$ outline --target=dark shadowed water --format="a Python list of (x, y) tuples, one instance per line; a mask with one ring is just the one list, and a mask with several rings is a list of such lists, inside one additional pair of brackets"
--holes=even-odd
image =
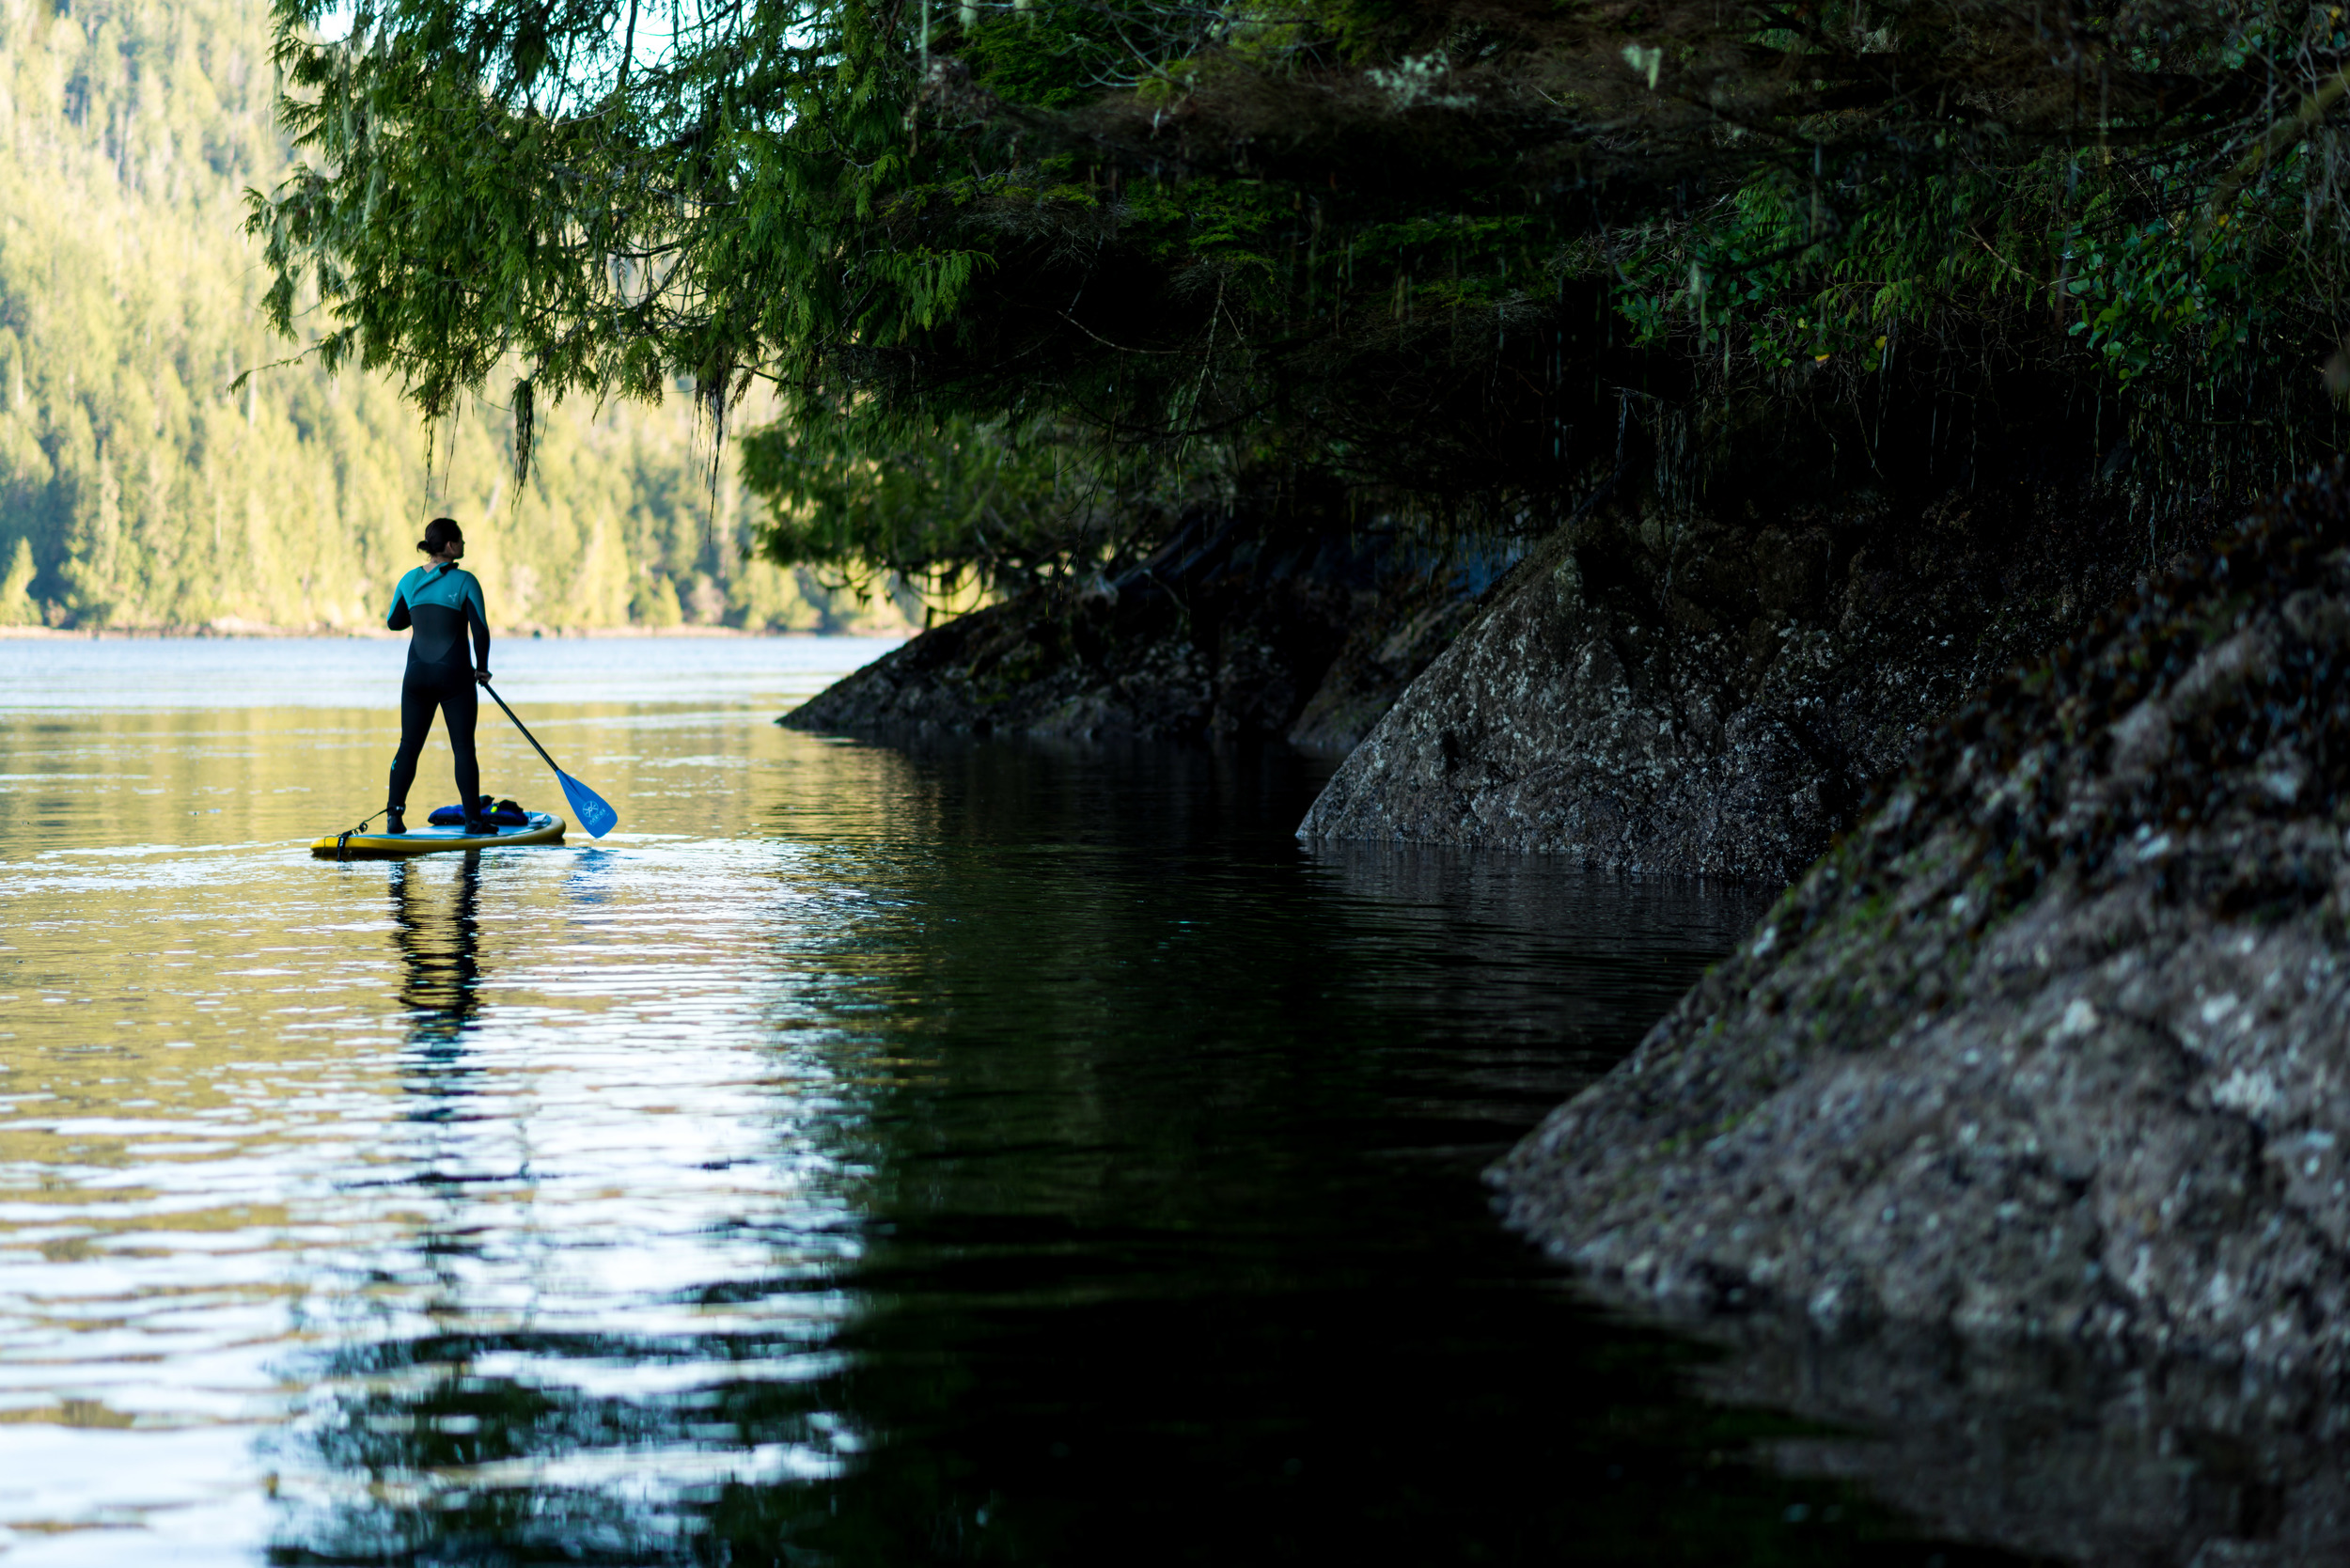
[[(1854, 1494), (1760, 1467), (1749, 1444), (1792, 1424), (1684, 1394), (1691, 1351), (1589, 1309), (1491, 1216), (1480, 1166), (1625, 1048), (1754, 915), (1750, 893), (1587, 878), (1541, 860), (1300, 848), (1291, 834), (1327, 766), (1280, 752), (986, 744), (888, 748), (785, 733), (769, 716), (877, 649), (810, 641), (509, 644), (507, 686), (551, 750), (621, 810), (611, 839), (392, 865), (317, 863), (300, 845), (375, 808), (395, 727), (396, 644), (0, 642), (0, 1514), (17, 1562), (544, 1563), (1959, 1563)], [(488, 787), (560, 808), (541, 770), (490, 710), (483, 727)]]

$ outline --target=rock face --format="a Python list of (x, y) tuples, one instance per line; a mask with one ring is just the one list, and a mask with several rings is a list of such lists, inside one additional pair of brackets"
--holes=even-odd
[(1214, 527), (1199, 518), (1143, 566), (1088, 592), (1042, 588), (938, 626), (811, 699), (780, 722), (811, 730), (1159, 738), (1271, 735), (1336, 753), (1352, 746), (1460, 627), (1495, 572), (1477, 558), (1436, 558), (1383, 537), (1340, 543), (1325, 537), (1271, 538), (1229, 520)]
[(1822, 1323), (1888, 1319), (1982, 1334), (2066, 1337), (2331, 1374), (2350, 1370), (2350, 510), (2338, 475), (2303, 484), (2193, 571), (2173, 575), (2030, 671), (1998, 684), (1936, 730), (1887, 797), (1608, 1077), (1556, 1112), (1495, 1170), (1511, 1219), (1600, 1282), (1638, 1298), (1718, 1309), (1788, 1304)]
[(1790, 513), (1773, 524), (1603, 516), (1568, 526), (1536, 550), (1343, 764), (1299, 829), (1306, 839), (1408, 840), (1561, 854), (1595, 869), (1792, 881), (1852, 819), (1872, 784), (1898, 765), (1924, 727), (1999, 671), (2062, 640), (2147, 568), (2145, 533), (2072, 491), (2012, 490), (1993, 498), (1947, 497), (1901, 518), (1883, 503)]

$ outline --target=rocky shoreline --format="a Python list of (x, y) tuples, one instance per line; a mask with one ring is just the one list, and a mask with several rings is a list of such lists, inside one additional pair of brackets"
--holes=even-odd
[(2350, 861), (2343, 840), (2350, 762), (2350, 510), (2339, 476), (2300, 485), (2215, 553), (1943, 722), (1889, 794), (1608, 1077), (1558, 1111), (1493, 1171), (1512, 1221), (1609, 1293), (1649, 1304), (1734, 1312), (1783, 1305), (1827, 1325), (1884, 1319), (1983, 1334), (2075, 1339), (2331, 1376), (2350, 1372)]
[(1115, 580), (1048, 584), (937, 627), (833, 686), (777, 721), (794, 729), (880, 735), (942, 734), (1160, 739), (1270, 737), (1330, 755), (1350, 750), (1465, 622), (1502, 563), (1484, 551), (1434, 553), (1376, 531), (1347, 541), (1268, 530), (1243, 518), (1207, 514), (1193, 518), (1163, 550)]
[[(809, 728), (1160, 735), (1322, 734), (1334, 749), (1366, 730), (1302, 830), (1329, 843), (1432, 840), (1560, 854), (1591, 868), (1794, 882), (1760, 924), (1622, 1063), (1558, 1111), (1490, 1172), (1506, 1216), (1606, 1297), (1733, 1344), (1720, 1392), (1890, 1435), (1790, 1446), (1790, 1462), (1856, 1477), (1957, 1536), (2087, 1562), (2319, 1563), (2350, 1550), (2350, 1433), (2332, 1413), (2350, 1386), (2350, 489), (2341, 473), (2313, 478), (2147, 585), (2143, 537), (2073, 492), (1791, 527), (1691, 529), (1676, 543), (1653, 511), (1592, 516), (1553, 535), (1490, 586), (1355, 559), (1308, 572), (1262, 549), (1166, 585), (1001, 607), (926, 635), (789, 717)], [(2068, 533), (2033, 529), (2077, 500)]]

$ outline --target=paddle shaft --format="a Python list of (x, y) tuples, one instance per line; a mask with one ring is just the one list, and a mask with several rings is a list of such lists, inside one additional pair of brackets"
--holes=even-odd
[(485, 681), (481, 683), (557, 777), (566, 798), (592, 837), (601, 838), (618, 823), (618, 813), (594, 791), (564, 772), (540, 744), (502, 698)]
[(493, 698), (550, 768), (559, 776), (564, 776), (563, 772), (500, 696), (485, 682), (482, 686)]

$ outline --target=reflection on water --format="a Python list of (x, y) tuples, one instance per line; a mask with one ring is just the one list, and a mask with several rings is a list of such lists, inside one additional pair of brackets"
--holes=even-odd
[[(1786, 1422), (1687, 1398), (1687, 1349), (1585, 1309), (1493, 1222), (1475, 1172), (1549, 1105), (1624, 1048), (1751, 914), (1722, 889), (1584, 880), (1545, 863), (1365, 850), (1309, 856), (1290, 838), (1320, 767), (1281, 754), (1005, 745), (893, 748), (819, 742), (765, 723), (807, 667), (705, 695), (707, 670), (643, 643), (626, 702), (542, 706), (528, 716), (574, 770), (621, 805), (626, 830), (597, 846), (335, 865), (298, 847), (379, 789), (392, 714), (304, 706), (0, 713), (0, 1511), (16, 1561), (802, 1563), (1371, 1560), (1945, 1562), (1838, 1481), (1784, 1479), (1750, 1459)], [(544, 798), (522, 743), (484, 728), (485, 788)]]
[(1802, 1323), (1753, 1320), (1705, 1325), (1732, 1349), (1703, 1381), (1724, 1398), (1805, 1412), (1826, 1423), (1825, 1431), (1772, 1445), (1780, 1461), (1800, 1473), (1852, 1478), (1945, 1530), (2054, 1561), (2207, 1568), (2332, 1568), (2350, 1560), (2350, 1396), (2341, 1378), (2269, 1374), (2200, 1361), (2139, 1362), (2110, 1346), (1962, 1339), (1939, 1332), (1878, 1325), (1823, 1335)]
[(400, 999), (410, 1015), (411, 1047), (438, 1046), (437, 1059), (451, 1056), (462, 1031), (478, 1011), (480, 853), (471, 851), (459, 859), (454, 898), (446, 900), (430, 886), (428, 873), (413, 862), (395, 862), (390, 869), (392, 917), (402, 962)]

